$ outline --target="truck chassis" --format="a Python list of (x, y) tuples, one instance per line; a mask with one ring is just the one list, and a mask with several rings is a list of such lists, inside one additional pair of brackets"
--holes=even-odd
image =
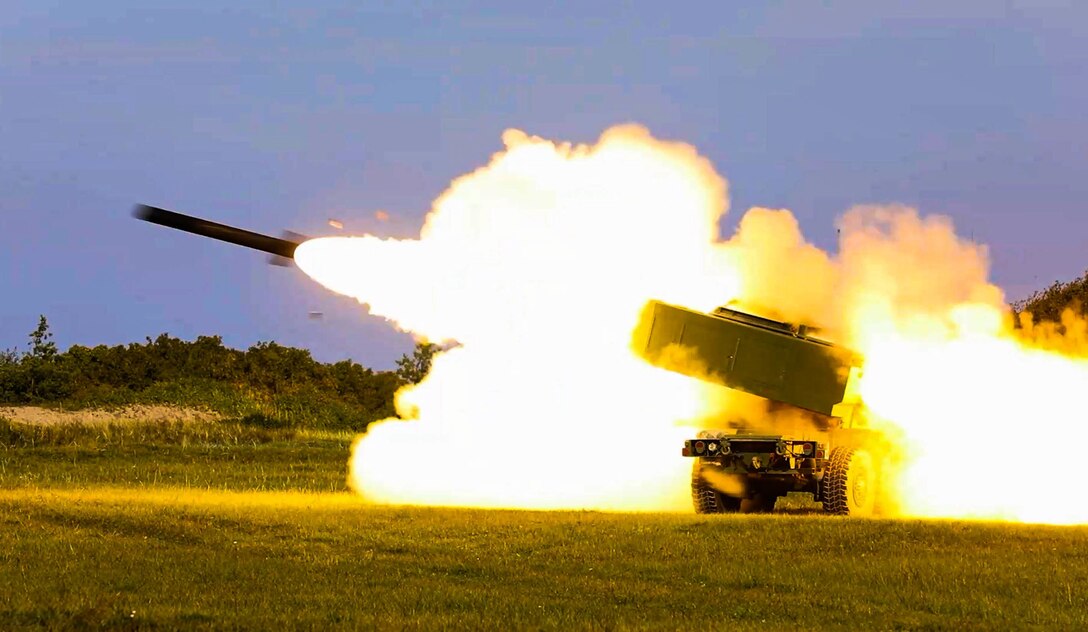
[(872, 448), (844, 445), (827, 451), (827, 443), (769, 435), (726, 435), (704, 430), (698, 438), (685, 441), (682, 455), (694, 458), (691, 485), (693, 505), (697, 513), (767, 512), (773, 510), (777, 499), (791, 492), (810, 492), (816, 501), (821, 502), (826, 513), (841, 515), (872, 515), (878, 511), (879, 473)]

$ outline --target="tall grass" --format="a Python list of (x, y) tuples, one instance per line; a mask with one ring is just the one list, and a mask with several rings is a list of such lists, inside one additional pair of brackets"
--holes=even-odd
[(142, 404), (165, 405), (210, 410), (246, 425), (279, 430), (317, 429), (335, 431), (363, 431), (375, 417), (372, 412), (338, 399), (334, 395), (313, 387), (303, 387), (275, 393), (241, 384), (232, 384), (197, 378), (183, 378), (156, 383), (142, 390), (102, 386), (86, 391), (78, 397), (71, 397), (55, 402), (56, 407), (68, 410), (95, 409), (113, 409)]
[(72, 423), (34, 424), (13, 421), (0, 417), (0, 446), (8, 449), (69, 446), (94, 449), (146, 444), (187, 445), (191, 444), (222, 445), (257, 444), (296, 439), (300, 431), (290, 428), (270, 428), (238, 421), (189, 420), (114, 422), (87, 424)]

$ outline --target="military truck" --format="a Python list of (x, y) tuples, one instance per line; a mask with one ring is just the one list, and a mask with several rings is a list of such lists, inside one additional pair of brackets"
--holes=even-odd
[[(723, 306), (708, 314), (654, 301), (647, 305), (633, 341), (638, 352), (655, 365), (765, 399), (766, 419), (736, 421), (723, 416), (719, 428), (706, 428), (684, 442), (680, 454), (694, 459), (691, 482), (692, 502), (697, 513), (772, 511), (778, 498), (790, 492), (810, 492), (828, 514), (869, 515), (880, 509), (882, 468), (890, 449), (886, 436), (869, 426), (861, 411), (856, 391), (862, 364), (860, 356), (819, 337), (817, 329), (784, 323)], [(776, 431), (775, 418), (791, 418), (788, 431)]]

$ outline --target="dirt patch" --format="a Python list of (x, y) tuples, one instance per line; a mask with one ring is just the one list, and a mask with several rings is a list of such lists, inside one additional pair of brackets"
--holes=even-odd
[(177, 422), (214, 421), (223, 418), (220, 414), (198, 409), (166, 406), (162, 405), (132, 405), (112, 410), (94, 409), (71, 411), (44, 408), (33, 406), (0, 406), (0, 417), (17, 422), (41, 425), (72, 424), (96, 424), (146, 422)]

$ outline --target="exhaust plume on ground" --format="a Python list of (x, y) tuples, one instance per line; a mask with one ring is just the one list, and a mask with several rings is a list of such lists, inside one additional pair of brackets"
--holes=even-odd
[[(609, 129), (593, 146), (556, 143), (511, 130), (488, 165), (456, 180), (435, 203), (417, 240), (338, 237), (307, 241), (295, 253), (300, 268), (333, 291), (352, 296), (399, 327), (431, 341), (459, 343), (436, 358), (426, 380), (397, 393), (398, 419), (373, 424), (353, 448), (351, 483), (373, 502), (533, 508), (687, 509), (690, 462), (677, 454), (691, 427), (722, 407), (722, 390), (646, 365), (628, 346), (642, 306), (652, 298), (704, 311), (731, 301), (764, 315), (817, 325), (867, 358), (861, 392), (870, 419), (894, 427), (907, 459), (891, 480), (899, 509), (909, 515), (978, 517), (1049, 522), (1088, 522), (1088, 500), (1062, 496), (1061, 489), (1078, 472), (1056, 449), (1088, 439), (1076, 399), (1088, 379), (1088, 362), (1075, 356), (1085, 346), (1042, 326), (1015, 330), (1001, 291), (988, 282), (987, 249), (956, 237), (951, 221), (899, 207), (852, 208), (840, 220), (840, 252), (833, 256), (806, 242), (790, 211), (752, 208), (729, 241), (719, 239), (719, 222), (727, 207), (726, 182), (691, 146), (654, 139), (644, 128), (629, 125)], [(740, 405), (754, 418), (763, 406), (746, 401)], [(1031, 346), (1044, 339), (1050, 352)]]

